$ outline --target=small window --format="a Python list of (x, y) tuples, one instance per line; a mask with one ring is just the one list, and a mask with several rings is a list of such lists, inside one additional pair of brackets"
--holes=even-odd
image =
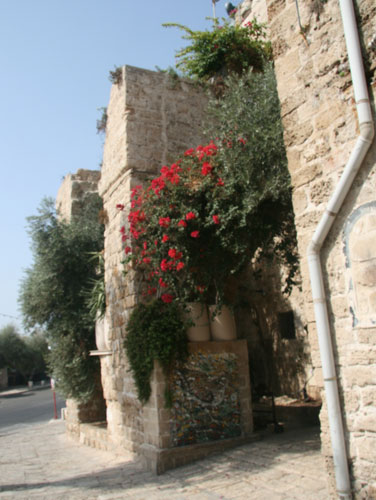
[(295, 339), (296, 337), (295, 327), (294, 320), (294, 316), (293, 311), (287, 311), (289, 312), (279, 313), (278, 316), (280, 334), (282, 339)]

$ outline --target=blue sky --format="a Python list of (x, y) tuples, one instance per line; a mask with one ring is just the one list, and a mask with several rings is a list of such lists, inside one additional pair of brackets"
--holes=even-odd
[[(0, 264), (0, 328), (10, 323), (16, 324), (22, 334), (22, 323), (18, 306), (19, 285), (25, 269), (31, 265), (30, 241), (26, 231), (26, 217), (36, 214), (43, 196), (55, 197), (64, 176), (80, 168), (98, 169), (101, 161), (103, 140), (96, 132), (96, 121), (100, 116), (99, 108), (107, 105), (110, 91), (109, 70), (124, 63), (148, 69), (174, 67), (176, 51), (184, 45), (180, 31), (172, 28), (166, 29), (160, 25), (165, 22), (179, 22), (193, 29), (208, 29), (212, 24), (205, 19), (213, 14), (211, 0), (146, 0), (139, 2), (126, 0), (0, 0), (0, 101), (0, 145), (1, 149), (0, 164), (1, 179), (0, 212), (1, 253)], [(225, 16), (225, 0), (216, 3), (217, 17)]]

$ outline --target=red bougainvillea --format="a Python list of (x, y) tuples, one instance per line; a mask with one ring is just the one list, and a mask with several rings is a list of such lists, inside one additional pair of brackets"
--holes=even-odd
[[(243, 207), (241, 193), (244, 188), (244, 181), (238, 173), (236, 165), (228, 164), (223, 160), (230, 148), (233, 159), (245, 154), (248, 146), (246, 140), (233, 134), (227, 139), (188, 149), (175, 163), (162, 166), (158, 176), (154, 177), (143, 187), (137, 186), (132, 189), (130, 207), (127, 218), (120, 231), (124, 247), (124, 261), (127, 270), (130, 263), (140, 279), (142, 294), (159, 296), (164, 302), (175, 300), (183, 301), (202, 300), (213, 301), (222, 295), (228, 277), (241, 267), (247, 257), (247, 246), (250, 237), (244, 214), (248, 207)], [(127, 212), (122, 204), (118, 209)]]

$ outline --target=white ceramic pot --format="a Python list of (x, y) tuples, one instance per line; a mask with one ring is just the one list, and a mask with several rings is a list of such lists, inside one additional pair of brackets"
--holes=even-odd
[(221, 311), (216, 311), (216, 306), (212, 304), (209, 308), (211, 339), (214, 341), (218, 341), (235, 340), (237, 337), (236, 332), (236, 328), (235, 319), (232, 311), (226, 306), (222, 306)]
[(108, 323), (105, 316), (96, 320), (95, 331), (96, 343), (98, 351), (110, 351), (109, 330)]
[(206, 305), (201, 303), (187, 303), (186, 309), (184, 313), (185, 317), (193, 322), (193, 325), (187, 329), (187, 337), (190, 342), (195, 342), (210, 341), (210, 331), (208, 314)]

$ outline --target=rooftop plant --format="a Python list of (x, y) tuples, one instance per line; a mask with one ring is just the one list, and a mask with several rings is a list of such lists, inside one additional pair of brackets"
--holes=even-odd
[(176, 23), (164, 23), (164, 27), (176, 27), (185, 32), (183, 38), (191, 43), (176, 53), (177, 62), (176, 66), (186, 76), (203, 81), (207, 80), (218, 75), (224, 76), (233, 73), (240, 75), (247, 69), (251, 67), (257, 70), (263, 70), (265, 61), (271, 58), (271, 46), (265, 36), (265, 27), (255, 19), (244, 26), (235, 25), (225, 19), (220, 25), (218, 19), (214, 18), (212, 30), (194, 31), (183, 25)]

